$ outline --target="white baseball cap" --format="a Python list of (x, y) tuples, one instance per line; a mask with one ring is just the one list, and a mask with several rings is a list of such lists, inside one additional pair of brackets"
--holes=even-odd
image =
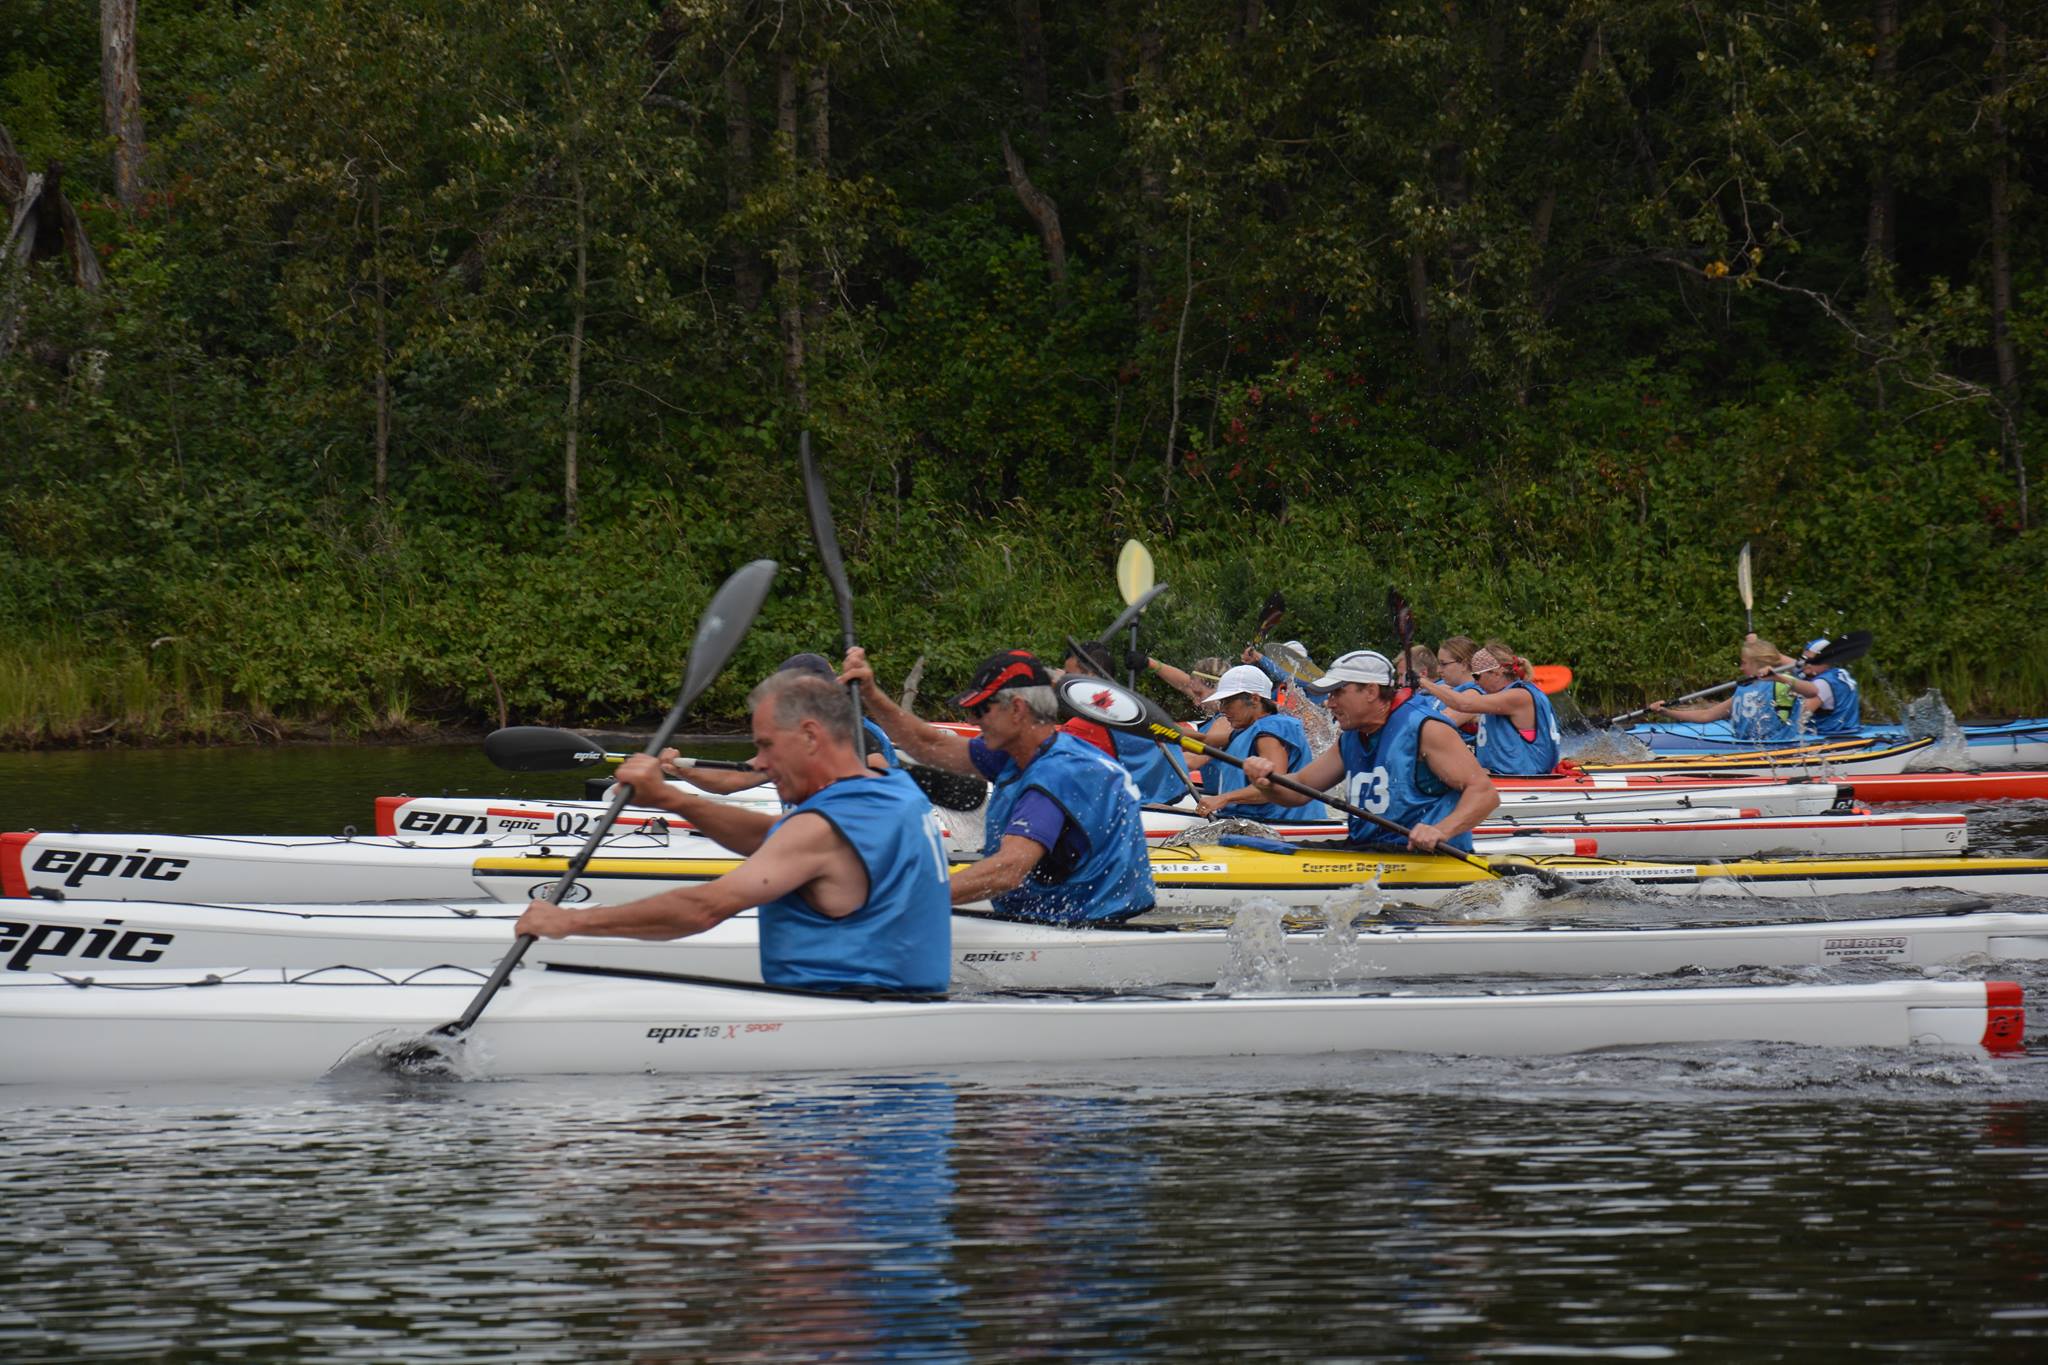
[(1239, 695), (1247, 695), (1270, 701), (1273, 696), (1273, 684), (1267, 674), (1257, 666), (1240, 664), (1232, 667), (1223, 673), (1207, 700), (1217, 702)]
[(1348, 682), (1389, 685), (1394, 682), (1395, 676), (1392, 664), (1383, 654), (1372, 650), (1357, 650), (1342, 655), (1333, 662), (1325, 674), (1310, 685), (1319, 691), (1326, 691)]

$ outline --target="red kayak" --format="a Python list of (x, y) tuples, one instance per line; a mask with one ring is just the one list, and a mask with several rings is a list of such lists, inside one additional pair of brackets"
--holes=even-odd
[(2048, 799), (2048, 769), (1992, 771), (1938, 771), (1862, 776), (1844, 779), (1844, 784), (1853, 789), (1856, 799), (1870, 803), (1912, 803), (2022, 799)]

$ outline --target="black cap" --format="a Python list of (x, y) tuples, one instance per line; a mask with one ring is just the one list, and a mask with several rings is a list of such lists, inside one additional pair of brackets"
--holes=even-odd
[(953, 698), (953, 704), (964, 709), (979, 705), (1004, 689), (1051, 685), (1051, 677), (1041, 662), (1030, 652), (1023, 650), (1008, 650), (992, 655), (979, 666), (967, 691)]
[(837, 672), (823, 655), (813, 652), (803, 652), (791, 656), (782, 662), (776, 671), (798, 671), (820, 675), (828, 679), (836, 680)]

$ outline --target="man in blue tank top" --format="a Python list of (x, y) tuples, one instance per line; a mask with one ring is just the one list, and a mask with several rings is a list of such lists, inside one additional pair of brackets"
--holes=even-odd
[(1036, 657), (1023, 650), (1002, 651), (983, 662), (968, 689), (953, 700), (980, 725), (981, 734), (971, 739), (923, 721), (899, 708), (877, 685), (863, 650), (850, 650), (842, 678), (861, 681), (866, 708), (914, 761), (989, 780), (982, 858), (953, 874), (951, 899), (956, 906), (990, 899), (1000, 916), (1040, 922), (1107, 924), (1150, 910), (1154, 894), (1137, 787), (1127, 769), (1092, 745), (1061, 730), (1050, 674)]
[[(1274, 686), (1268, 674), (1254, 665), (1243, 664), (1225, 671), (1212, 695), (1230, 729), (1227, 738), (1213, 737), (1209, 741), (1236, 758), (1263, 757), (1273, 764), (1272, 774), (1286, 776), (1308, 764), (1313, 757), (1302, 720), (1280, 712), (1273, 698)], [(1249, 784), (1237, 766), (1212, 761), (1204, 767), (1204, 783), (1210, 793), (1196, 803), (1202, 814), (1232, 816), (1261, 821), (1325, 820), (1328, 814), (1319, 801), (1293, 809), (1268, 800), (1260, 789)]]
[[(1427, 702), (1396, 703), (1394, 670), (1388, 658), (1372, 650), (1357, 650), (1340, 657), (1313, 686), (1327, 694), (1328, 710), (1342, 732), (1337, 746), (1317, 757), (1296, 775), (1301, 783), (1322, 791), (1343, 780), (1347, 800), (1373, 814), (1410, 828), (1406, 839), (1354, 814), (1346, 843), (1356, 848), (1471, 849), (1470, 831), (1500, 804), (1494, 785), (1440, 710)], [(1266, 782), (1275, 770), (1267, 758), (1247, 759), (1245, 776), (1278, 805), (1294, 807), (1309, 799)]]
[(674, 812), (746, 860), (737, 869), (709, 883), (672, 890), (623, 905), (579, 909), (533, 900), (515, 930), (547, 939), (579, 935), (665, 940), (700, 933), (749, 907), (760, 906), (760, 960), (763, 979), (772, 985), (853, 993), (935, 994), (945, 992), (952, 968), (948, 863), (939, 821), (921, 792), (903, 772), (867, 770), (856, 756), (854, 706), (845, 687), (794, 669), (772, 675), (750, 697), (756, 768), (773, 782), (787, 809), (779, 816), (678, 790), (666, 782), (658, 759), (640, 754), (620, 765), (619, 780), (632, 785), (637, 802)]

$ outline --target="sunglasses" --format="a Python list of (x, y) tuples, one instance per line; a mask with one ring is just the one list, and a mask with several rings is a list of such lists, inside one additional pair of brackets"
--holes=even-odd
[(969, 717), (977, 722), (983, 720), (990, 710), (1000, 702), (1006, 699), (1000, 691), (982, 702), (964, 708)]

